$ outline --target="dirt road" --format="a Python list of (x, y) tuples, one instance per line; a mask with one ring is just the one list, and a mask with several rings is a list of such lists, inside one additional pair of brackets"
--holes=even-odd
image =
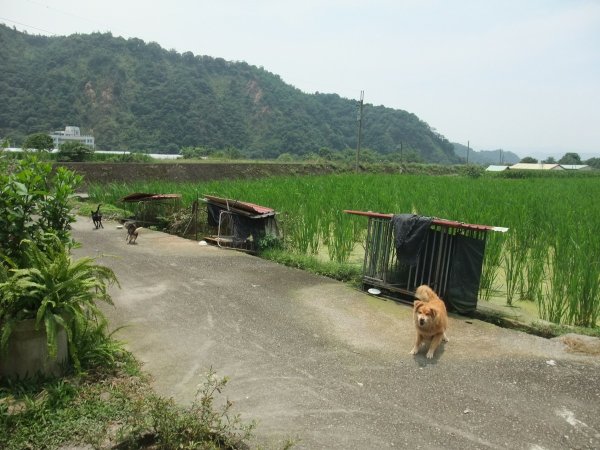
[(125, 231), (106, 221), (104, 230), (93, 230), (90, 218), (82, 218), (74, 225), (73, 236), (83, 245), (75, 253), (94, 256), (116, 271), (122, 287), (114, 290), (115, 308), (105, 309), (113, 327), (126, 325), (118, 334), (154, 377), (158, 393), (189, 404), (209, 367), (231, 378), (225, 393), (244, 420), (258, 419), (257, 439), (268, 448), (275, 448), (288, 437), (296, 440), (298, 449), (471, 448), (551, 449), (576, 448), (600, 448), (600, 358), (567, 352), (561, 341), (548, 340), (458, 316), (450, 317), (449, 341), (433, 359), (409, 355), (413, 338), (410, 307), (363, 294), (335, 281), (265, 261), (249, 255), (208, 246), (147, 230), (140, 234), (137, 245), (125, 245)]

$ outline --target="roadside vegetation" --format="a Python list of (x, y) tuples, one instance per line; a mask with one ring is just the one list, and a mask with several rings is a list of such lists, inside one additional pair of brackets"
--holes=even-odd
[[(66, 335), (68, 358), (61, 362), (59, 375), (41, 370), (24, 375), (3, 375), (0, 380), (0, 448), (9, 450), (59, 448), (87, 445), (97, 448), (137, 449), (144, 448), (179, 449), (184, 448), (225, 449), (245, 448), (255, 427), (253, 422), (244, 422), (232, 410), (232, 403), (219, 398), (229, 380), (210, 369), (200, 383), (197, 393), (190, 406), (185, 408), (155, 394), (138, 362), (110, 332), (98, 302), (112, 303), (108, 288), (119, 283), (111, 269), (97, 264), (92, 258), (73, 259), (70, 250), (75, 245), (70, 234), (70, 225), (76, 218), (71, 212), (71, 199), (80, 177), (62, 167), (53, 172), (50, 164), (31, 156), (20, 161), (0, 158), (0, 368), (6, 372), (14, 368), (8, 365), (11, 342), (18, 338), (16, 328), (23, 322), (34, 322), (35, 331), (42, 334), (49, 360), (57, 360), (61, 331)], [(18, 353), (10, 358), (25, 359), (27, 355)]]
[(7, 450), (48, 449), (86, 444), (98, 449), (134, 449), (149, 448), (172, 449), (228, 449), (247, 448), (245, 443), (251, 440), (255, 424), (243, 422), (232, 410), (232, 402), (221, 402), (219, 397), (228, 382), (227, 377), (219, 378), (212, 370), (207, 373), (189, 407), (178, 406), (171, 400), (156, 395), (150, 386), (150, 381), (133, 357), (122, 349), (122, 345), (111, 340), (109, 352), (113, 355), (112, 364), (102, 361), (92, 362), (85, 372), (51, 380), (30, 380), (26, 382), (16, 382), (0, 387), (0, 447)]

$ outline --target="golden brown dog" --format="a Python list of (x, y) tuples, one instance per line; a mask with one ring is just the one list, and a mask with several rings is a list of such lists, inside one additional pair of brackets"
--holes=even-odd
[(429, 359), (433, 358), (434, 352), (442, 341), (449, 342), (445, 333), (448, 324), (447, 311), (444, 303), (430, 287), (426, 285), (421, 285), (416, 289), (415, 296), (417, 299), (414, 303), (413, 315), (416, 332), (416, 340), (413, 348), (410, 353), (414, 355), (418, 353), (421, 345), (424, 341), (430, 341), (429, 349), (426, 355)]

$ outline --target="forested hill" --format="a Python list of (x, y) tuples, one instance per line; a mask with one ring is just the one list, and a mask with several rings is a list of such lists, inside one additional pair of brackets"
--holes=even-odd
[[(95, 136), (97, 148), (107, 150), (146, 150), (176, 153), (183, 147), (205, 147), (215, 149), (236, 148), (248, 157), (272, 158), (284, 153), (300, 155), (319, 152), (323, 147), (336, 152), (357, 148), (357, 101), (342, 98), (335, 94), (307, 94), (287, 84), (278, 76), (244, 62), (228, 62), (223, 59), (165, 50), (155, 43), (146, 43), (139, 39), (125, 39), (99, 33), (61, 37), (34, 36), (0, 25), (0, 105), (0, 138), (8, 137), (14, 145), (19, 145), (28, 134), (64, 129), (65, 125), (74, 125)], [(362, 148), (369, 148), (382, 153), (398, 153), (402, 144), (404, 158), (419, 158), (425, 161), (447, 163), (459, 161), (451, 144), (416, 116), (405, 111), (364, 104)]]
[(515, 164), (520, 161), (520, 157), (514, 153), (509, 151), (504, 151), (500, 149), (488, 151), (484, 150), (479, 151), (475, 151), (461, 144), (453, 143), (454, 147), (454, 152), (460, 157), (474, 164), (488, 165), (490, 164), (494, 165), (503, 164)]

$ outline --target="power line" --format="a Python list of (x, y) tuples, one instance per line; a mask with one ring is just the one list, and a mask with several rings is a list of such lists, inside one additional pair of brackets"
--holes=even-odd
[[(43, 8), (80, 21), (82, 20), (112, 32), (122, 33), (126, 37), (128, 33), (112, 26), (107, 26), (88, 17), (71, 13), (42, 3), (34, 0), (26, 0), (30, 3), (41, 9)], [(17, 25), (42, 32), (46, 34), (56, 36), (60, 33), (33, 26), (28, 24), (4, 17), (0, 17), (0, 19), (11, 23)]]
[(44, 4), (40, 2), (33, 0), (26, 0), (30, 3), (53, 11), (79, 20), (84, 20), (90, 23), (101, 27), (105, 27), (107, 30), (127, 34), (126, 32), (117, 28), (111, 27), (96, 21), (90, 18), (59, 9), (49, 5)]
[(52, 35), (56, 35), (56, 33), (48, 30), (43, 29), (30, 25), (20, 22), (9, 19), (4, 17), (0, 17), (0, 20), (4, 20), (12, 23), (15, 24), (23, 26), (36, 30), (51, 34)]

